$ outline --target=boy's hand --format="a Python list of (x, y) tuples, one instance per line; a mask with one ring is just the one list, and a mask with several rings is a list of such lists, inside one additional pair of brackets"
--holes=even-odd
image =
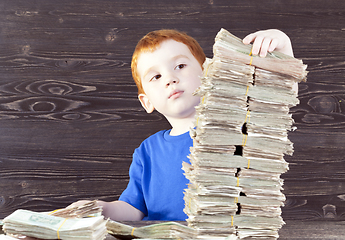
[(91, 200), (79, 200), (76, 202), (74, 202), (66, 207), (67, 208), (71, 208), (81, 206), (91, 202)]
[(275, 50), (283, 53), (293, 57), (293, 52), (291, 42), (289, 37), (283, 32), (279, 30), (275, 29), (270, 29), (268, 30), (258, 31), (254, 33), (247, 35), (243, 40), (243, 44), (248, 44), (253, 43), (252, 52), (253, 55), (258, 55), (261, 57), (265, 57), (269, 51), (270, 52), (271, 52)]

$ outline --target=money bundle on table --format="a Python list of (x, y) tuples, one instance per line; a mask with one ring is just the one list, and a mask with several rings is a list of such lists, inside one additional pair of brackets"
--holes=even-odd
[(196, 230), (198, 238), (226, 237), (236, 239), (277, 239), (279, 230), (284, 223), (280, 213), (285, 200), (282, 190), (283, 181), (279, 176), (288, 170), (288, 164), (284, 159), (284, 154), (293, 155), (293, 146), (287, 135), (288, 131), (292, 129), (293, 119), (289, 112), (289, 108), (299, 103), (296, 92), (293, 88), (299, 82), (306, 79), (307, 72), (306, 67), (301, 61), (283, 54), (274, 52), (265, 58), (256, 57), (251, 55), (251, 45), (243, 45), (242, 41), (223, 29), (217, 34), (213, 48), (214, 57), (206, 61), (203, 67), (204, 73), (201, 86), (195, 93), (201, 97), (201, 102), (197, 108), (195, 129), (190, 131), (194, 142), (190, 155), (191, 165), (184, 163), (183, 167), (186, 176), (190, 181), (189, 187), (185, 191), (185, 211), (188, 216), (188, 225)]
[(112, 235), (121, 239), (139, 238), (154, 239), (192, 239), (195, 235), (193, 229), (181, 223), (177, 222), (173, 222), (167, 221), (159, 223), (153, 223), (153, 224), (149, 222), (147, 225), (134, 227), (129, 225), (114, 221), (111, 220), (107, 221), (107, 226), (108, 232)]
[[(102, 216), (82, 218), (69, 218), (61, 217), (25, 210), (20, 209), (3, 219), (3, 229), (6, 234), (17, 236), (28, 236), (43, 239), (55, 239), (88, 240), (104, 240), (107, 234), (106, 221)], [(69, 211), (71, 208), (59, 212), (59, 214), (67, 216), (81, 216), (77, 214), (84, 215), (77, 206), (72, 208), (76, 210), (78, 214)]]

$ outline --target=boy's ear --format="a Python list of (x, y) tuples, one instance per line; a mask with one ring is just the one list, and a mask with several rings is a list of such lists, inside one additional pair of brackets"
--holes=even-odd
[(141, 104), (146, 111), (148, 113), (152, 113), (154, 110), (155, 109), (153, 105), (149, 99), (146, 95), (147, 94), (139, 94), (138, 97)]

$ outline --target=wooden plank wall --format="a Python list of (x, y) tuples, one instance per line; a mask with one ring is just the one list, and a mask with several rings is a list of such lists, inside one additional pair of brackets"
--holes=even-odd
[(44, 211), (63, 207), (79, 199), (92, 198), (107, 200), (116, 200), (128, 182), (128, 170), (133, 150), (144, 139), (156, 131), (170, 127), (158, 113), (146, 114), (137, 101), (136, 88), (131, 78), (130, 67), (131, 54), (138, 40), (149, 31), (164, 28), (173, 28), (187, 32), (199, 41), (208, 57), (212, 57), (212, 46), (216, 33), (223, 27), (240, 37), (260, 29), (279, 28), (291, 37), (296, 57), (308, 64), (308, 82), (300, 84), (300, 105), (291, 109), (298, 129), (289, 135), (295, 146), (295, 155), (286, 158), (290, 165), (290, 171), (283, 175), (285, 182), (286, 205), (283, 209), (283, 217), (287, 220), (345, 220), (345, 150), (344, 146), (345, 132), (345, 57), (345, 0), (243, 0), (239, 1), (217, 0), (161, 0), (157, 1), (125, 0), (0, 0), (0, 219), (19, 208)]

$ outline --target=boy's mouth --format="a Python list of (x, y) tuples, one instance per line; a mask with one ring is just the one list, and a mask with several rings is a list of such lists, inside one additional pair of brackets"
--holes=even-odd
[(182, 95), (183, 93), (184, 92), (179, 90), (175, 90), (169, 95), (169, 99), (175, 99)]

